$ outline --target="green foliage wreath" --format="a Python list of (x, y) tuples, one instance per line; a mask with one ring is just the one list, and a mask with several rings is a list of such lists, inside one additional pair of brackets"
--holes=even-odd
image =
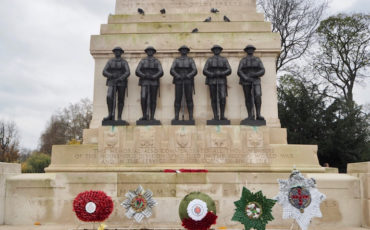
[(269, 199), (265, 197), (261, 191), (257, 192), (258, 193), (253, 193), (247, 189), (248, 188), (243, 187), (242, 195), (240, 200), (234, 202), (236, 209), (232, 220), (241, 222), (245, 226), (245, 230), (249, 230), (252, 228), (259, 230), (265, 230), (266, 224), (274, 219), (272, 215), (272, 209), (276, 202), (275, 200)]

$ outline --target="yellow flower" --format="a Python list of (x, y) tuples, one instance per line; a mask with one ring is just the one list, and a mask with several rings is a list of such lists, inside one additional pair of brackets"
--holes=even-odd
[(98, 230), (104, 230), (106, 228), (104, 227), (108, 227), (106, 225), (102, 223), (98, 228)]

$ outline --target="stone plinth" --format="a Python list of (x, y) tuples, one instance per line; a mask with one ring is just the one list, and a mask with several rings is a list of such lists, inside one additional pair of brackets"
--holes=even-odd
[(309, 145), (286, 145), (286, 130), (281, 128), (234, 126), (150, 126), (144, 127), (132, 126), (130, 127), (101, 127), (96, 130), (84, 130), (84, 145), (75, 145), (53, 146), (53, 151), (51, 164), (45, 171), (50, 172), (87, 172), (94, 171), (99, 172), (108, 171), (112, 172), (119, 171), (162, 171), (166, 169), (175, 169), (186, 168), (205, 169), (216, 172), (244, 172), (248, 171), (271, 172), (290, 172), (295, 166), (306, 172), (322, 172), (326, 170), (320, 166), (316, 154), (317, 146)]
[[(262, 190), (267, 197), (271, 198), (278, 194), (278, 187), (277, 179), (289, 177), (289, 173), (258, 173), (232, 172), (190, 173), (136, 172), (125, 172), (113, 173), (106, 172), (102, 173), (69, 173), (25, 174), (8, 178), (6, 188), (6, 224), (17, 225), (30, 225), (37, 221), (43, 224), (73, 225), (77, 227), (80, 223), (72, 211), (73, 200), (78, 193), (88, 190), (103, 190), (113, 199), (115, 208), (113, 213), (105, 223), (111, 228), (128, 228), (133, 222), (125, 217), (125, 210), (119, 205), (125, 198), (125, 193), (136, 188), (140, 184), (145, 188), (153, 191), (154, 198), (159, 204), (153, 209), (154, 215), (148, 220), (149, 226), (144, 224), (139, 227), (177, 229), (182, 227), (178, 214), (178, 206), (182, 198), (187, 194), (194, 191), (201, 191), (211, 196), (216, 202), (218, 219), (215, 228), (224, 227), (228, 229), (243, 229), (241, 224), (231, 221), (235, 208), (234, 201), (239, 200), (243, 186), (254, 192)], [(361, 207), (359, 179), (350, 175), (311, 173), (304, 176), (316, 178), (319, 191), (327, 195), (327, 200), (320, 205), (324, 218), (314, 218), (309, 229), (327, 229), (331, 227), (342, 228), (360, 227), (362, 211), (359, 207)], [(282, 220), (282, 208), (276, 204), (273, 209), (274, 220), (268, 225), (266, 229), (289, 229), (293, 220)], [(84, 228), (88, 228), (85, 223)]]
[(6, 179), (10, 177), (21, 173), (21, 166), (20, 164), (10, 163), (4, 163), (0, 162), (0, 225), (4, 224), (5, 207), (6, 191)]
[(360, 179), (361, 191), (361, 195), (362, 219), (362, 223), (363, 227), (365, 227), (370, 228), (370, 162), (363, 162), (361, 163), (354, 163), (348, 164), (347, 169), (348, 174), (358, 177)]

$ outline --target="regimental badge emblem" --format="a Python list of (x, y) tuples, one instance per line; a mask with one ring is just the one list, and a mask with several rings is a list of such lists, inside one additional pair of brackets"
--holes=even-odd
[(278, 179), (280, 190), (279, 194), (275, 198), (278, 202), (283, 208), (283, 219), (294, 218), (302, 230), (307, 230), (312, 218), (315, 217), (323, 217), (320, 209), (320, 205), (327, 197), (316, 188), (316, 183), (315, 179), (311, 178), (306, 178), (297, 170), (293, 170), (288, 180)]
[(130, 191), (125, 195), (127, 199), (120, 204), (126, 209), (126, 215), (129, 219), (134, 218), (136, 222), (140, 223), (144, 218), (144, 217), (148, 218), (152, 215), (152, 211), (153, 207), (158, 203), (152, 198), (153, 194), (150, 190), (144, 190), (142, 186), (140, 184), (139, 187), (134, 191)]
[(176, 142), (178, 147), (183, 148), (187, 148), (185, 147), (191, 146), (191, 137), (190, 133), (186, 132), (182, 127), (180, 130), (176, 132)]
[(307, 189), (303, 187), (294, 187), (290, 189), (289, 194), (289, 201), (292, 206), (300, 210), (301, 213), (304, 213), (305, 208), (307, 208), (311, 203), (311, 195), (308, 189)]
[(199, 221), (203, 219), (206, 215), (208, 211), (207, 204), (203, 201), (199, 199), (193, 199), (189, 204), (187, 208), (187, 210), (189, 217), (196, 221)]
[(244, 225), (244, 230), (252, 230), (250, 229), (262, 230), (266, 229), (266, 226), (268, 222), (273, 220), (274, 218), (272, 215), (272, 209), (275, 204), (276, 200), (269, 199), (263, 195), (262, 191), (255, 193), (252, 192), (245, 187), (244, 186), (240, 200), (234, 202), (236, 207), (235, 212), (232, 218), (233, 221), (237, 221)]

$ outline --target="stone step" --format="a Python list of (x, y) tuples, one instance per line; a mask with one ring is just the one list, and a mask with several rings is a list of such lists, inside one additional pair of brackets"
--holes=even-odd
[(117, 24), (105, 24), (101, 26), (101, 35), (114, 34), (120, 34), (153, 33), (179, 33), (190, 32), (197, 27), (199, 33), (218, 32), (230, 32), (234, 33), (249, 32), (271, 32), (271, 27), (270, 23), (266, 22), (183, 22), (165, 23), (161, 22), (155, 23), (148, 23), (144, 22), (144, 23)]
[(217, 21), (222, 22), (225, 15), (233, 22), (257, 21), (262, 22), (264, 21), (264, 15), (260, 13), (252, 12), (247, 12), (243, 14), (221, 14), (222, 13), (214, 14), (210, 13), (206, 14), (166, 14), (162, 15), (158, 14), (144, 15), (110, 15), (108, 19), (108, 24), (123, 23), (147, 22), (203, 22), (206, 18), (211, 17), (213, 21)]
[[(51, 225), (31, 226), (18, 226), (0, 225), (0, 230), (26, 230), (24, 229), (31, 230), (80, 230), (84, 229), (89, 230), (93, 228), (76, 228), (76, 226), (55, 225)], [(365, 230), (369, 228), (354, 227), (340, 228), (339, 228), (334, 227), (330, 228), (320, 228), (320, 230)], [(266, 230), (290, 230), (290, 228), (266, 228)], [(128, 228), (109, 228), (109, 227), (104, 230), (128, 230), (130, 229)], [(219, 228), (215, 228), (215, 230), (221, 229), (228, 230), (242, 230), (242, 228), (239, 229), (235, 228), (225, 228), (221, 227)], [(171, 228), (165, 228), (161, 229), (157, 228), (152, 230), (176, 230), (178, 229)], [(130, 230), (137, 230), (133, 228), (132, 228)], [(97, 228), (92, 229), (96, 230)], [(318, 228), (314, 229), (318, 230)], [(98, 224), (95, 225), (98, 226)]]
[(162, 52), (178, 52), (177, 49), (182, 45), (186, 45), (196, 52), (209, 52), (211, 47), (215, 44), (221, 45), (225, 51), (243, 52), (243, 48), (248, 44), (254, 44), (260, 51), (271, 52), (280, 52), (280, 36), (276, 33), (267, 32), (251, 33), (244, 32), (232, 33), (217, 33), (213, 32), (209, 33), (178, 33), (156, 34), (151, 33), (139, 34), (127, 34), (105, 35), (96, 35), (91, 37), (91, 41), (90, 50), (92, 54), (110, 54), (113, 47), (120, 46), (126, 51), (130, 53), (142, 53), (145, 48), (150, 45), (155, 47), (159, 53)]

